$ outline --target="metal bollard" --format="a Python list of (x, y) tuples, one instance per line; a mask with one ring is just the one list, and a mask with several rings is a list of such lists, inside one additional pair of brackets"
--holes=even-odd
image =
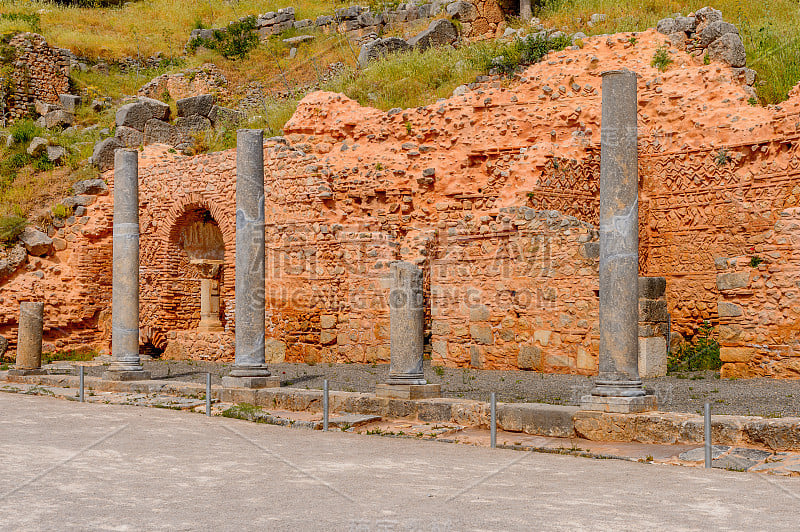
[(209, 418), (211, 415), (211, 376), (210, 372), (207, 373), (206, 388), (206, 414)]
[(490, 411), (490, 444), (491, 448), (496, 448), (496, 394), (492, 391), (490, 402), (491, 402)]
[(79, 402), (85, 402), (84, 385), (84, 367), (82, 364), (79, 368)]
[(712, 453), (711, 430), (711, 414), (710, 403), (706, 402), (704, 406), (704, 433), (705, 443), (704, 441), (705, 449), (705, 468), (712, 468)]
[(327, 378), (323, 384), (323, 431), (328, 431), (329, 419), (329, 384)]

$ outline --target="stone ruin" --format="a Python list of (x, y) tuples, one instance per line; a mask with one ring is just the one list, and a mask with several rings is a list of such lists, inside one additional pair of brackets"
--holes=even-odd
[[(797, 318), (793, 303), (800, 273), (792, 253), (800, 204), (800, 90), (778, 107), (752, 107), (747, 78), (727, 64), (691, 55), (654, 30), (638, 33), (587, 38), (581, 47), (553, 53), (518, 76), (509, 88), (497, 78), (459, 88), (453, 97), (424, 107), (386, 112), (363, 107), (341, 95), (318, 92), (305, 97), (281, 137), (265, 140), (265, 362), (389, 362), (390, 265), (401, 259), (423, 270), (425, 348), (436, 365), (596, 375), (598, 371), (598, 210), (601, 72), (625, 67), (638, 75), (639, 230), (639, 275), (647, 278), (639, 286), (639, 350), (643, 353), (665, 344), (668, 315), (674, 332), (689, 336), (706, 320), (719, 324), (724, 376), (798, 377)], [(152, 145), (141, 154), (139, 172), (140, 250), (140, 349), (166, 357), (229, 361), (234, 359), (235, 154), (233, 150), (188, 158)], [(49, 232), (63, 249), (27, 261), (2, 282), (0, 333), (15, 347), (18, 301), (45, 301), (45, 349), (108, 348), (110, 339), (111, 198), (101, 191), (84, 199), (85, 215)], [(664, 73), (650, 65), (655, 51), (665, 46), (675, 63)], [(113, 190), (113, 174), (105, 174)]]

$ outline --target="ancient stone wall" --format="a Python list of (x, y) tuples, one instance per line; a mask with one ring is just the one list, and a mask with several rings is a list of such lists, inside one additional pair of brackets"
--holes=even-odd
[[(285, 127), (286, 136), (265, 144), (268, 361), (388, 362), (388, 264), (393, 260), (413, 261), (424, 269), (431, 356), (437, 363), (488, 368), (524, 368), (588, 374), (596, 372), (597, 273), (596, 244), (601, 72), (623, 66), (639, 73), (640, 199), (640, 275), (664, 277), (673, 330), (690, 337), (703, 321), (720, 322), (726, 375), (790, 375), (796, 342), (791, 308), (796, 267), (789, 242), (796, 232), (792, 214), (800, 196), (797, 143), (800, 138), (800, 92), (776, 109), (751, 106), (742, 71), (687, 55), (682, 46), (669, 49), (675, 63), (664, 73), (649, 65), (657, 48), (671, 44), (652, 30), (638, 34), (635, 45), (628, 34), (585, 39), (584, 46), (549, 55), (509, 84), (498, 79), (457, 89), (453, 97), (421, 108), (386, 112), (363, 107), (339, 94), (315, 93), (306, 97)], [(186, 158), (155, 146), (144, 149), (140, 162), (142, 243), (142, 340), (175, 357), (232, 360), (235, 151)], [(21, 272), (3, 286), (1, 335), (13, 329), (16, 299), (47, 286), (49, 300), (71, 301), (72, 292), (94, 294), (108, 283), (92, 277), (111, 265), (97, 263), (110, 253), (110, 205), (103, 199), (87, 224), (107, 231), (76, 234), (75, 255), (89, 274), (73, 274), (67, 287), (55, 274), (64, 257), (40, 258), (43, 279)], [(192, 263), (181, 236), (200, 216), (220, 229), (224, 249), (220, 275), (222, 332), (198, 333), (201, 268)], [(47, 305), (60, 321), (96, 333), (98, 312), (110, 295), (101, 291), (81, 307)], [(644, 337), (656, 338), (664, 329), (663, 295), (643, 322), (661, 324)], [(727, 287), (718, 275), (749, 275)], [(766, 260), (756, 267), (745, 266), (754, 255)]]
[(66, 51), (49, 46), (41, 35), (30, 33), (22, 33), (12, 38), (8, 45), (14, 50), (13, 67), (10, 83), (10, 91), (6, 96), (6, 117), (13, 120), (29, 116), (36, 101), (55, 104), (59, 104), (59, 94), (69, 94), (70, 57)]

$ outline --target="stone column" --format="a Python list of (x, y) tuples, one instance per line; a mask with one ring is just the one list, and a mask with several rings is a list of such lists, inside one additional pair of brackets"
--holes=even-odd
[(528, 23), (533, 17), (531, 5), (531, 0), (520, 0), (519, 5), (520, 3), (520, 17)]
[(423, 274), (421, 269), (408, 262), (397, 261), (391, 264), (391, 287), (389, 296), (390, 316), (390, 371), (387, 383), (376, 387), (377, 396), (413, 399), (427, 397), (438, 397), (440, 393), (440, 385), (429, 385), (423, 376), (424, 319)]
[(9, 371), (9, 375), (33, 375), (46, 373), (41, 367), (43, 324), (43, 316), (44, 302), (21, 302), (15, 367)]
[(112, 361), (104, 376), (106, 380), (149, 380), (150, 374), (144, 371), (139, 356), (139, 244), (138, 151), (134, 149), (120, 149), (115, 152), (114, 183), (113, 254), (112, 303)]
[(638, 183), (637, 78), (635, 73), (624, 70), (603, 72), (602, 101), (600, 200), (599, 217), (600, 249), (600, 305), (599, 314), (600, 336), (599, 374), (591, 395), (582, 397), (582, 407), (586, 409), (619, 412), (638, 412), (655, 408), (655, 397), (646, 393), (638, 374)]
[(257, 388), (279, 386), (279, 377), (272, 377), (265, 363), (265, 247), (263, 130), (243, 130), (237, 132), (236, 225), (235, 289), (235, 363), (229, 377), (223, 377), (223, 386)]

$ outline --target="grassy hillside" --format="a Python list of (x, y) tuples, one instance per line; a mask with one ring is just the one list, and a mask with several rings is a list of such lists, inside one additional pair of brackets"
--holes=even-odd
[[(121, 72), (113, 67), (109, 75), (92, 72), (73, 72), (74, 85), (95, 95), (108, 96), (118, 102), (161, 73), (195, 67), (210, 61), (219, 67), (229, 81), (230, 94), (223, 103), (234, 106), (256, 85), (271, 96), (260, 108), (251, 109), (248, 126), (265, 128), (271, 136), (279, 133), (310, 85), (343, 93), (363, 104), (383, 109), (421, 106), (449, 96), (456, 86), (472, 81), (491, 67), (493, 58), (503, 55), (508, 67), (541, 50), (527, 50), (518, 43), (504, 43), (492, 40), (451, 48), (444, 48), (392, 56), (362, 69), (355, 65), (359, 47), (340, 35), (318, 35), (312, 42), (299, 45), (296, 58), (289, 59), (290, 47), (280, 40), (296, 33), (293, 29), (253, 49), (245, 60), (227, 59), (215, 51), (201, 49), (196, 55), (183, 56), (189, 33), (196, 27), (220, 27), (237, 18), (293, 5), (298, 19), (314, 17), (355, 2), (347, 0), (242, 0), (230, 3), (213, 0), (142, 0), (111, 8), (89, 8), (67, 7), (38, 0), (0, 0), (0, 34), (18, 31), (33, 31), (43, 34), (51, 44), (73, 50), (76, 54), (98, 60), (112, 60), (127, 57), (146, 57), (160, 53), (176, 62), (160, 69)], [(768, 2), (717, 0), (711, 4), (740, 29), (748, 54), (748, 65), (759, 73), (758, 93), (763, 104), (780, 103), (800, 78), (800, 47), (795, 28), (800, 27), (800, 3), (796, 0), (775, 0)], [(706, 0), (544, 0), (537, 14), (545, 26), (588, 35), (641, 30), (654, 26), (660, 18), (690, 12), (710, 3)], [(52, 143), (73, 146), (75, 152), (67, 169), (49, 169), (21, 157), (21, 143), (0, 150), (0, 216), (18, 211), (27, 215), (65, 190), (86, 172), (81, 163), (90, 152), (93, 138), (67, 138), (56, 133), (47, 133)], [(231, 148), (235, 135), (230, 131), (218, 131), (199, 141), (198, 151)], [(113, 110), (98, 114), (83, 109), (77, 119), (81, 126), (113, 127)], [(414, 34), (427, 23), (421, 21), (391, 30), (395, 34)], [(608, 20), (590, 28), (587, 23), (593, 13), (605, 13)], [(395, 4), (392, 0), (363, 0), (359, 3), (375, 6)], [(341, 71), (331, 79), (327, 68), (333, 64), (341, 65)], [(508, 20), (514, 28), (523, 24), (518, 20)]]

